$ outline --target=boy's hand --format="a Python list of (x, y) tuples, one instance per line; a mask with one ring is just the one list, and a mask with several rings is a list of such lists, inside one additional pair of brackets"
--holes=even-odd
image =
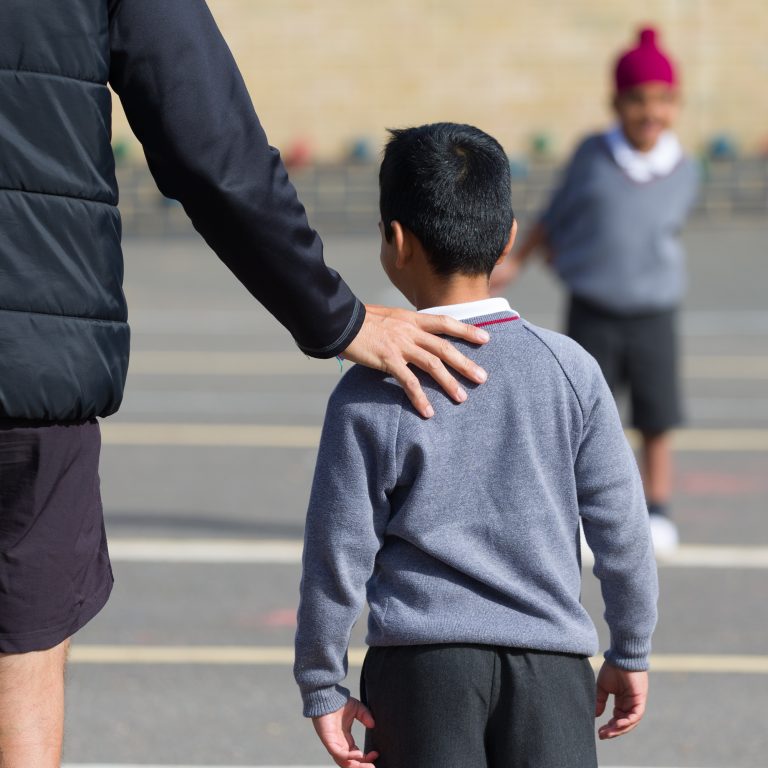
[(466, 400), (467, 394), (445, 367), (445, 362), (469, 380), (482, 384), (487, 378), (485, 371), (459, 352), (454, 345), (433, 334), (444, 334), (476, 344), (483, 344), (489, 340), (489, 335), (481, 329), (445, 316), (422, 314), (407, 310), (370, 305), (366, 305), (366, 317), (361, 330), (343, 353), (345, 359), (388, 373), (398, 380), (417, 411), (425, 418), (431, 418), (434, 412), (416, 376), (408, 367), (409, 363), (427, 372), (457, 403)]
[(319, 737), (326, 749), (339, 767), (344, 768), (375, 768), (373, 761), (377, 759), (379, 755), (376, 751), (365, 754), (357, 746), (351, 731), (352, 726), (355, 720), (359, 720), (366, 728), (374, 728), (374, 720), (369, 710), (357, 699), (350, 698), (344, 707), (334, 712), (321, 716), (312, 718), (314, 727)]
[(627, 671), (604, 662), (597, 678), (596, 717), (601, 716), (605, 710), (607, 701), (610, 694), (614, 696), (613, 716), (609, 722), (599, 728), (598, 735), (601, 740), (614, 738), (625, 734), (637, 727), (644, 714), (648, 693), (648, 673)]

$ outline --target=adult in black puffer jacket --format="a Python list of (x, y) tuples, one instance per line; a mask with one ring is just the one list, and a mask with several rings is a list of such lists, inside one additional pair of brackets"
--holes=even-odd
[[(268, 145), (238, 71), (203, 0), (2, 0), (0, 7), (0, 753), (5, 768), (58, 766), (61, 740), (64, 660), (68, 638), (103, 607), (112, 585), (98, 489), (99, 430), (95, 418), (115, 413), (121, 402), (129, 358), (129, 331), (123, 291), (117, 187), (110, 144), (110, 83), (120, 97), (161, 191), (181, 202), (199, 232), (231, 270), (292, 334), (301, 350), (317, 358), (342, 353), (350, 359), (390, 370), (403, 382), (418, 409), (428, 416), (428, 404), (406, 363), (427, 367), (436, 355), (477, 381), (475, 366), (428, 332), (445, 332), (476, 341), (476, 329), (443, 319), (364, 307), (337, 274), (324, 265), (320, 239), (310, 227), (277, 152)], [(456, 381), (440, 366), (434, 375), (452, 396), (459, 397)]]

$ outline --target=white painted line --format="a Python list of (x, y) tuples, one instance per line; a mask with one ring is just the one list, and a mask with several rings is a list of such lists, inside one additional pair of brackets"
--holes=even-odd
[[(303, 544), (300, 539), (194, 539), (172, 538), (126, 538), (116, 537), (109, 540), (110, 555), (113, 562), (197, 563), (237, 564), (242, 563), (265, 564), (300, 564)], [(675, 552), (657, 557), (658, 565), (663, 568), (742, 569), (768, 569), (768, 547), (681, 545)], [(585, 551), (582, 558), (584, 567), (593, 565), (591, 552)]]
[[(320, 437), (320, 427), (288, 425), (120, 422), (105, 420), (101, 424), (104, 445), (133, 446), (241, 447), (316, 448)], [(684, 429), (673, 432), (674, 450), (686, 452), (768, 452), (768, 429)], [(637, 441), (637, 435), (629, 429), (628, 436), (634, 445)]]
[[(207, 665), (292, 666), (294, 659), (293, 646), (156, 646), (134, 645), (82, 645), (75, 643), (70, 650), (70, 662), (82, 664), (139, 665)], [(736, 674), (768, 675), (768, 656), (746, 655), (652, 654), (650, 661), (651, 671), (657, 673)], [(361, 667), (366, 651), (364, 647), (349, 648), (349, 666)], [(594, 669), (599, 669), (603, 662), (602, 657), (593, 657), (590, 661)]]
[[(289, 666), (293, 664), (294, 652), (292, 647), (248, 646), (154, 646), (132, 645), (79, 645), (75, 644), (71, 648), (69, 658), (71, 663), (101, 664), (117, 665), (122, 664), (195, 665), (199, 664), (212, 665)], [(357, 653), (350, 649), (350, 665), (361, 666), (364, 653), (363, 648)]]
[(199, 376), (266, 376), (289, 375), (327, 375), (339, 377), (339, 364), (334, 360), (317, 360), (303, 356), (299, 351), (261, 351), (247, 352), (207, 351), (134, 351), (131, 356), (129, 372), (134, 375)]
[(204, 563), (222, 563), (296, 564), (301, 562), (303, 544), (302, 540), (270, 540), (164, 539), (146, 538), (142, 539), (114, 538), (109, 541), (110, 558), (114, 562)]
[(107, 445), (140, 446), (233, 447), (317, 448), (320, 437), (320, 428), (294, 425), (222, 424), (160, 423), (122, 423), (106, 421), (101, 423), (103, 444)]
[(768, 547), (712, 546), (690, 545), (682, 545), (674, 553), (657, 555), (657, 562), (660, 567), (685, 568), (719, 568), (742, 569), (768, 569)]
[[(768, 547), (687, 545), (681, 545), (674, 552), (657, 555), (657, 563), (660, 568), (721, 569), (725, 568), (741, 570), (759, 569), (768, 569)], [(595, 564), (592, 552), (587, 550), (582, 552), (582, 564), (586, 567)]]

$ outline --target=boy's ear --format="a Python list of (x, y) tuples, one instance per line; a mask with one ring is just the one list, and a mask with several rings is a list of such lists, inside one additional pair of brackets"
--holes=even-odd
[(401, 269), (409, 262), (412, 256), (413, 250), (411, 239), (414, 236), (408, 231), (396, 220), (391, 222), (392, 236), (392, 242), (395, 252), (395, 264), (396, 268)]
[(509, 238), (502, 252), (496, 262), (496, 265), (501, 264), (506, 258), (512, 250), (516, 238), (518, 227), (517, 220), (513, 218), (512, 228), (511, 226)]

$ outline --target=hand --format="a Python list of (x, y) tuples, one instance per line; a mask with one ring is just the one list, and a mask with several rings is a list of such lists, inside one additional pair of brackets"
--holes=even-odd
[(416, 313), (408, 310), (366, 305), (366, 318), (360, 331), (343, 353), (344, 358), (369, 367), (384, 371), (397, 379), (417, 411), (425, 418), (432, 418), (434, 412), (415, 374), (408, 367), (409, 362), (425, 371), (457, 402), (464, 402), (468, 395), (442, 363), (448, 364), (466, 378), (481, 384), (488, 378), (486, 372), (458, 351), (454, 344), (433, 334), (445, 334), (477, 344), (484, 344), (490, 339), (486, 331), (448, 317)]
[(613, 716), (609, 722), (599, 728), (598, 735), (601, 740), (614, 738), (625, 734), (636, 728), (644, 714), (648, 695), (648, 673), (644, 671), (636, 672), (622, 670), (605, 661), (597, 677), (596, 717), (602, 716), (610, 693), (614, 695)]
[(354, 720), (358, 720), (367, 728), (373, 728), (375, 724), (370, 712), (358, 699), (350, 698), (344, 707), (334, 712), (321, 716), (312, 718), (315, 730), (326, 749), (339, 767), (344, 768), (375, 768), (373, 761), (377, 759), (379, 755), (376, 751), (365, 754), (356, 746), (351, 730)]

